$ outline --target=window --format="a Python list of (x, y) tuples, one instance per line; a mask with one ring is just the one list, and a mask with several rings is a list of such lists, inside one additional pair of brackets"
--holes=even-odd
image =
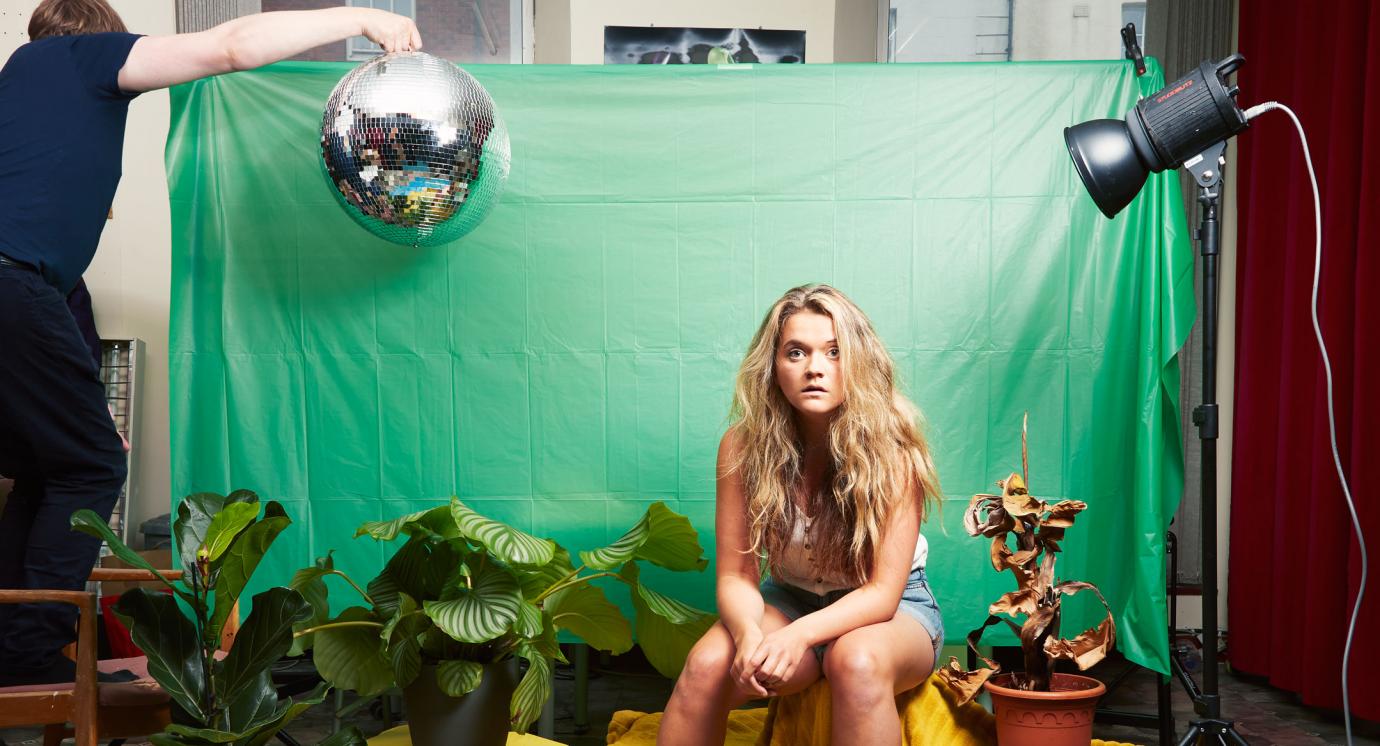
[(883, 16), (887, 24), (885, 48), (888, 62), (971, 61), (1010, 60), (1011, 19), (1011, 0), (889, 0)]
[[(521, 63), (524, 58), (524, 28), (530, 36), (533, 0), (258, 0), (262, 11), (307, 10), (338, 6), (374, 8), (414, 18), (423, 39), (425, 52), (458, 63)], [(365, 61), (381, 54), (381, 49), (364, 37), (353, 37), (342, 43), (337, 42), (317, 47), (291, 58), (304, 61)]]
[(1120, 31), (1128, 21), (1136, 25), (1139, 44), (1143, 45), (1147, 2), (1122, 2), (1118, 0), (1082, 0), (1076, 2), (1037, 0), (878, 0), (880, 51), (888, 62), (998, 61), (1124, 59)]
[[(1124, 29), (1126, 24), (1131, 23), (1135, 24), (1137, 45), (1144, 51), (1145, 45), (1146, 2), (1121, 3), (1121, 24)], [(1123, 53), (1126, 51), (1123, 43)]]

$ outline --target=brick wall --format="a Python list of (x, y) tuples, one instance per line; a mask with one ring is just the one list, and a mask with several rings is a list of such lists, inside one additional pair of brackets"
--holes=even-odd
[[(424, 42), (424, 51), (459, 63), (505, 63), (511, 60), (510, 22), (511, 4), (522, 0), (479, 0), (477, 4), (482, 10), (497, 52), (492, 55), (477, 21), (472, 0), (415, 0), (418, 26)], [(262, 0), (262, 11), (318, 9), (343, 5), (342, 0)], [(315, 48), (293, 58), (298, 60), (339, 61), (346, 59), (346, 41)]]

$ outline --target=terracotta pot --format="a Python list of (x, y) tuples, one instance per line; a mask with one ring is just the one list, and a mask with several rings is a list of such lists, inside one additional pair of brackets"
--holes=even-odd
[(507, 742), (509, 702), (520, 678), (517, 658), (512, 658), (499, 663), (485, 665), (480, 686), (465, 696), (453, 698), (443, 693), (436, 682), (434, 665), (423, 665), (417, 679), (403, 690), (411, 742), (418, 746), (450, 746), (459, 742), (476, 746), (502, 746)]
[(991, 696), (997, 724), (997, 737), (999, 746), (1086, 746), (1091, 742), (1094, 714), (1097, 701), (1107, 691), (1101, 682), (1089, 677), (1056, 673), (1052, 677), (1050, 692), (1020, 690), (1014, 687), (1014, 674), (998, 674), (983, 685)]

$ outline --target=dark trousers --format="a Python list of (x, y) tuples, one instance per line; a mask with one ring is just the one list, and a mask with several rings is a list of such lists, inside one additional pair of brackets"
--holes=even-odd
[[(0, 519), (0, 588), (80, 590), (99, 555), (99, 540), (70, 530), (69, 517), (78, 509), (89, 508), (108, 520), (126, 478), (126, 458), (107, 406), (97, 369), (63, 296), (31, 269), (0, 264), (0, 473), (15, 481)], [(76, 608), (65, 604), (29, 604), (16, 606), (0, 605), (0, 670), (17, 673), (46, 667), (75, 636)]]

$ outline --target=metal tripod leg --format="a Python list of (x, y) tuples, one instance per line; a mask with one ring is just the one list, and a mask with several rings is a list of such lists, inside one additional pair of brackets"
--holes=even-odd
[(1241, 746), (1248, 746), (1248, 742), (1234, 729), (1234, 722), (1218, 719), (1193, 720), (1178, 746), (1190, 746), (1195, 743), (1217, 743), (1226, 746), (1233, 744)]

